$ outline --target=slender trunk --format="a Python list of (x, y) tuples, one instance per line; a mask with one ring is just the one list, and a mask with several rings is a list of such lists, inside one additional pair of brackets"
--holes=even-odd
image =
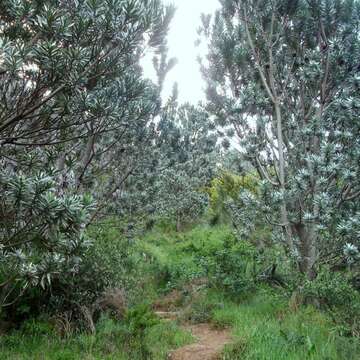
[(181, 217), (179, 216), (177, 216), (176, 229), (177, 232), (180, 232), (182, 227), (181, 224)]
[[(282, 193), (285, 194), (285, 168), (284, 145), (282, 123), (282, 117), (280, 104), (275, 83), (275, 74), (274, 76), (275, 69), (273, 59), (273, 46), (274, 26), (276, 19), (275, 12), (273, 12), (271, 22), (271, 28), (269, 38), (269, 75), (268, 73), (269, 83), (268, 81), (263, 67), (261, 66), (255, 44), (252, 38), (248, 25), (249, 21), (246, 6), (244, 12), (244, 22), (245, 30), (250, 48), (256, 61), (255, 64), (259, 72), (262, 83), (269, 98), (272, 102), (274, 106), (276, 119), (276, 134), (279, 156), (279, 186)], [(289, 221), (286, 200), (283, 200), (280, 209), (280, 215), (282, 224), (284, 231), (287, 244), (290, 251), (295, 250), (294, 246), (291, 226)]]
[(78, 188), (81, 186), (83, 178), (90, 163), (92, 159), (93, 147), (94, 147), (95, 137), (94, 135), (93, 135), (89, 137), (82, 155), (80, 174), (77, 178), (76, 183), (76, 187)]
[[(283, 194), (285, 194), (285, 167), (284, 150), (282, 130), (282, 119), (280, 106), (278, 101), (276, 101), (275, 104), (276, 121), (277, 129), (277, 138), (279, 157), (279, 175), (280, 189)], [(294, 250), (294, 246), (292, 233), (291, 228), (288, 217), (287, 207), (286, 204), (286, 200), (283, 200), (281, 204), (280, 210), (281, 216), (281, 221), (283, 225), (287, 244), (290, 250)]]
[[(300, 261), (299, 265), (300, 271), (304, 274), (311, 280), (315, 278), (316, 274), (314, 267), (317, 257), (317, 238), (316, 223), (314, 221), (303, 224), (305, 223), (300, 223), (295, 226), (295, 230), (298, 236), (299, 240)], [(317, 219), (319, 215), (319, 207), (318, 202), (314, 201), (315, 197), (320, 191), (319, 185), (318, 183), (316, 170), (311, 161), (307, 161), (307, 165), (310, 175), (310, 190), (313, 201), (313, 204), (311, 210), (313, 218)], [(310, 154), (314, 154), (318, 155), (320, 152), (320, 140), (318, 136), (313, 136), (311, 143)], [(320, 121), (322, 114), (322, 107), (321, 105), (317, 111), (317, 117)]]
[(65, 157), (66, 159), (65, 153), (61, 153), (60, 156), (57, 161), (57, 168), (58, 172), (57, 181), (58, 185), (57, 186), (57, 191), (58, 195), (62, 195), (67, 187), (68, 186), (67, 177), (65, 170)]

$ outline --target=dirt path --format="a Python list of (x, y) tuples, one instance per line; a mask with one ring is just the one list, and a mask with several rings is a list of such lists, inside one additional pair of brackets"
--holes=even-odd
[[(211, 324), (205, 323), (203, 324), (185, 324), (181, 327), (185, 330), (190, 332), (196, 340), (196, 342), (192, 344), (184, 346), (170, 353), (168, 357), (169, 360), (218, 360), (221, 353), (225, 345), (231, 343), (232, 339), (229, 330), (218, 330), (213, 328)], [(157, 311), (156, 313), (165, 320), (175, 320), (179, 314), (178, 312), (164, 311)]]
[(199, 324), (195, 325), (185, 325), (184, 329), (192, 333), (192, 334), (197, 340), (197, 342), (180, 348), (172, 352), (169, 356), (169, 360), (217, 360), (225, 345), (231, 342), (230, 332), (227, 330), (215, 330), (208, 324)]

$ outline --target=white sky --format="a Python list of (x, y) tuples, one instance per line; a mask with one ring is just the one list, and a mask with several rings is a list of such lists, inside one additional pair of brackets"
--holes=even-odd
[[(171, 92), (174, 82), (178, 82), (179, 88), (179, 102), (190, 102), (195, 104), (199, 101), (204, 99), (204, 82), (202, 78), (197, 60), (198, 55), (202, 56), (206, 54), (205, 50), (195, 46), (194, 43), (198, 37), (197, 30), (201, 24), (200, 13), (213, 14), (219, 6), (218, 0), (168, 0), (163, 3), (172, 3), (176, 6), (177, 10), (171, 24), (168, 39), (169, 52), (168, 57), (177, 57), (178, 63), (175, 67), (168, 75), (166, 79), (163, 92), (165, 99)], [(152, 55), (145, 57), (143, 63), (145, 75), (154, 79), (154, 73), (152, 65)]]

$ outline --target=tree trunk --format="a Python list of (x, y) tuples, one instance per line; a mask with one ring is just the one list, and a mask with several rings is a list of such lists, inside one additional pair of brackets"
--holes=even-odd
[[(280, 105), (277, 99), (275, 102), (276, 123), (277, 133), (277, 139), (279, 159), (279, 173), (280, 189), (284, 195), (286, 191), (285, 184), (285, 168), (284, 145), (282, 131), (282, 118)], [(286, 200), (283, 200), (281, 206), (280, 213), (281, 211), (281, 221), (283, 224), (285, 235), (286, 241), (291, 252), (294, 250), (293, 236), (290, 224), (288, 217), (288, 213), (286, 204)]]
[(81, 186), (83, 178), (90, 163), (92, 159), (93, 149), (95, 141), (95, 136), (91, 135), (88, 139), (85, 147), (83, 151), (81, 163), (80, 173), (77, 178), (76, 183), (76, 187), (78, 188)]
[(179, 216), (177, 216), (176, 229), (177, 232), (181, 232), (182, 226), (181, 221), (181, 217)]
[(314, 228), (316, 224), (307, 224), (307, 225), (300, 223), (300, 224), (293, 225), (299, 240), (299, 245), (300, 259), (298, 265), (301, 272), (306, 275), (309, 280), (313, 280), (316, 276), (316, 272), (314, 267), (316, 260), (317, 255), (316, 242), (316, 232)]
[(68, 181), (67, 176), (65, 169), (65, 160), (66, 156), (64, 151), (63, 153), (61, 153), (57, 161), (57, 168), (58, 172), (57, 183), (58, 183), (57, 187), (57, 191), (58, 195), (63, 195), (68, 185)]

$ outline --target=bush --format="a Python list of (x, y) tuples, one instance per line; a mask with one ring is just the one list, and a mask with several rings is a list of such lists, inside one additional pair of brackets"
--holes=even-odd
[(244, 176), (240, 176), (226, 171), (223, 171), (219, 176), (211, 181), (211, 186), (207, 188), (207, 190), (210, 200), (210, 225), (216, 225), (222, 221), (226, 221), (230, 219), (231, 215), (226, 205), (229, 200), (237, 201), (241, 189), (246, 189), (253, 193), (257, 193), (258, 180), (256, 176), (252, 174), (248, 174)]
[(7, 176), (0, 176), (0, 187), (4, 195), (0, 204), (0, 309), (7, 313), (2, 315), (12, 321), (17, 321), (25, 317), (36, 315), (40, 307), (47, 303), (55, 282), (65, 282), (69, 279), (80, 277), (80, 267), (91, 244), (84, 230), (85, 225), (95, 204), (90, 196), (81, 196), (70, 194), (59, 195), (55, 177), (39, 173), (31, 177), (20, 173)]
[(124, 328), (126, 332), (126, 340), (129, 344), (136, 343), (136, 347), (140, 354), (143, 359), (148, 359), (151, 355), (150, 349), (146, 341), (145, 337), (147, 332), (153, 327), (159, 324), (160, 320), (151, 309), (148, 304), (139, 304), (128, 310), (125, 316), (123, 324)]
[(223, 289), (231, 295), (237, 296), (253, 290), (256, 286), (255, 280), (256, 270), (256, 249), (250, 244), (243, 241), (237, 243), (234, 237), (226, 238), (221, 249), (217, 249), (211, 256), (202, 259), (207, 269), (207, 272), (212, 286)]
[[(94, 304), (104, 299), (104, 295), (107, 290), (107, 303), (111, 300), (109, 296), (113, 294), (116, 289), (120, 289), (128, 295), (128, 290), (136, 288), (135, 284), (136, 280), (135, 271), (137, 259), (134, 253), (133, 243), (121, 233), (119, 229), (110, 224), (110, 220), (103, 226), (94, 226), (86, 231), (93, 240), (92, 245), (83, 252), (76, 273), (63, 275), (52, 279), (51, 284), (44, 289), (40, 287), (30, 288), (11, 309), (11, 321), (16, 324), (30, 317), (36, 317), (45, 312), (58, 318), (66, 317), (73, 327), (81, 329), (88, 328), (88, 322), (83, 312), (84, 309), (89, 308), (89, 315), (95, 315), (95, 321), (100, 312), (93, 313)], [(7, 320), (10, 315), (4, 314)], [(108, 291), (113, 288), (112, 294)]]
[(183, 318), (187, 321), (194, 323), (203, 323), (212, 321), (215, 310), (222, 308), (223, 306), (222, 302), (215, 301), (210, 297), (209, 297), (207, 292), (202, 292), (195, 294), (190, 294), (193, 296), (189, 299), (189, 303), (186, 308), (183, 314)]
[(151, 309), (151, 307), (147, 304), (139, 304), (128, 310), (125, 316), (124, 322), (129, 332), (130, 336), (143, 336), (145, 330), (160, 323), (160, 319), (156, 315)]
[(331, 272), (328, 268), (323, 268), (315, 279), (311, 281), (306, 281), (304, 285), (304, 293), (306, 296), (313, 297), (319, 300), (320, 303), (330, 308), (341, 306), (348, 306), (358, 297), (356, 292), (343, 274), (341, 273)]
[(133, 287), (136, 276), (138, 258), (135, 251), (134, 240), (125, 236), (121, 231), (120, 225), (114, 226), (109, 218), (108, 222), (103, 223), (101, 227), (94, 225), (89, 231), (94, 241), (94, 246), (89, 250), (86, 263), (86, 271), (91, 270), (92, 276), (96, 276), (96, 280), (100, 282), (100, 287), (115, 288), (123, 288), (127, 290)]
[[(346, 324), (348, 332), (354, 335), (360, 336), (360, 295), (358, 291), (354, 289), (346, 275), (342, 273), (331, 272), (328, 268), (323, 268), (318, 275), (317, 278), (312, 281), (306, 281), (302, 290), (305, 298), (312, 300), (317, 300), (321, 306), (330, 311), (331, 314), (334, 321), (339, 324)], [(342, 332), (346, 332), (346, 328), (342, 327)]]

